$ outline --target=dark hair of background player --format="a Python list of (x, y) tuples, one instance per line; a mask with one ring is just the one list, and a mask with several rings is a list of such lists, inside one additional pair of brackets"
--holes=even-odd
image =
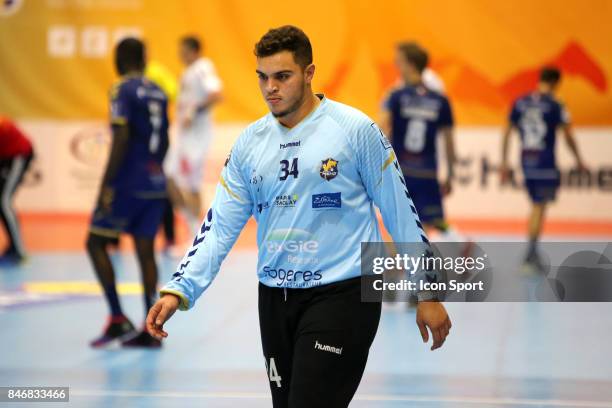
[(397, 48), (401, 53), (407, 62), (411, 63), (421, 74), (427, 66), (429, 62), (429, 57), (427, 52), (415, 42), (404, 42), (399, 44), (398, 44)]
[(305, 33), (300, 29), (294, 26), (286, 25), (277, 28), (271, 29), (255, 44), (254, 54), (258, 57), (267, 57), (283, 51), (290, 51), (293, 55), (294, 61), (304, 69), (313, 62), (312, 47), (309, 39)]
[(546, 83), (551, 85), (555, 85), (560, 82), (561, 76), (561, 72), (557, 68), (550, 66), (541, 69), (540, 74), (540, 82)]
[(189, 35), (181, 38), (181, 44), (187, 47), (196, 53), (201, 51), (202, 46), (201, 42), (198, 38), (194, 36)]
[(115, 63), (117, 70), (120, 75), (124, 75), (131, 71), (144, 71), (145, 65), (145, 47), (143, 42), (135, 38), (125, 38), (117, 44), (115, 52)]

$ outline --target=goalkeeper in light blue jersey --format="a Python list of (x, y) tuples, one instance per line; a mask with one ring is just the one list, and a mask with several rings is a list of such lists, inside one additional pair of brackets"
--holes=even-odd
[[(297, 27), (284, 26), (270, 31), (255, 45), (260, 89), (271, 112), (246, 128), (233, 147), (221, 175), (215, 198), (198, 234), (170, 282), (161, 290), (162, 297), (150, 311), (147, 324), (148, 330), (157, 338), (167, 337), (162, 325), (178, 309), (189, 310), (216, 276), (222, 263), (251, 215), (257, 221), (259, 300), (260, 323), (263, 349), (275, 407), (346, 407), (357, 389), (380, 318), (380, 303), (361, 302), (361, 242), (382, 241), (374, 206), (379, 208), (385, 225), (395, 242), (427, 242), (392, 148), (374, 122), (358, 110), (313, 93), (311, 83), (315, 70), (309, 38)], [(451, 323), (442, 304), (434, 300), (431, 292), (420, 292), (416, 319), (425, 342), (428, 338), (427, 326), (434, 337), (433, 349), (440, 347), (447, 336)]]

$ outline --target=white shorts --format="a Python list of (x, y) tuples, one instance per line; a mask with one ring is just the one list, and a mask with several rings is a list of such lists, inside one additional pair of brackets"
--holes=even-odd
[(210, 144), (210, 132), (197, 132), (198, 137), (192, 137), (193, 134), (184, 135), (177, 138), (176, 142), (171, 144), (167, 157), (164, 164), (164, 170), (168, 178), (171, 178), (180, 189), (195, 192), (200, 191), (202, 187), (205, 163)]

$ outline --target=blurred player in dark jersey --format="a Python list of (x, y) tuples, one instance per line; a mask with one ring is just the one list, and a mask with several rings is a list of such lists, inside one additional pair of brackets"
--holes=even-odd
[[(169, 105), (174, 102), (178, 93), (178, 83), (173, 73), (166, 67), (159, 62), (148, 60), (145, 72), (145, 77), (161, 88), (165, 93), (168, 98)], [(162, 221), (165, 240), (164, 253), (170, 254), (170, 249), (176, 244), (175, 217), (175, 212), (170, 197), (166, 197), (166, 205)]]
[[(442, 197), (451, 193), (455, 158), (453, 134), (453, 115), (449, 100), (443, 95), (423, 85), (423, 74), (428, 64), (428, 53), (413, 41), (398, 45), (396, 63), (404, 81), (404, 86), (392, 90), (384, 103), (381, 118), (381, 127), (391, 140), (403, 172), (406, 183), (422, 223), (429, 228), (434, 228), (440, 232), (443, 241), (462, 241), (460, 237), (445, 221), (442, 203)], [(438, 180), (438, 158), (436, 145), (438, 133), (444, 138), (448, 174), (441, 186)]]
[(529, 219), (529, 247), (524, 266), (524, 272), (536, 272), (542, 270), (542, 264), (537, 251), (537, 242), (540, 236), (547, 204), (555, 199), (560, 183), (560, 177), (556, 162), (555, 151), (556, 133), (558, 129), (562, 130), (569, 148), (576, 159), (576, 165), (581, 172), (586, 170), (578, 150), (570, 123), (570, 116), (563, 104), (555, 98), (555, 92), (560, 82), (561, 74), (559, 70), (553, 67), (542, 68), (537, 90), (517, 99), (513, 104), (508, 123), (503, 135), (501, 176), (504, 184), (511, 178), (508, 163), (508, 150), (510, 136), (513, 130), (518, 130), (521, 141), (521, 162), (526, 187), (532, 203), (532, 209)]
[(168, 145), (167, 97), (161, 89), (143, 76), (145, 65), (145, 45), (139, 40), (129, 37), (118, 44), (115, 51), (115, 65), (121, 79), (111, 90), (111, 122), (113, 138), (110, 156), (103, 178), (97, 203), (92, 219), (87, 244), (88, 252), (110, 308), (110, 317), (102, 335), (90, 343), (94, 347), (104, 347), (121, 341), (124, 346), (159, 347), (161, 343), (149, 335), (144, 328), (139, 334), (132, 324), (122, 312), (116, 288), (114, 271), (107, 250), (108, 244), (122, 232), (130, 234), (134, 239), (138, 260), (141, 268), (144, 290), (145, 310), (149, 310), (155, 299), (157, 280), (157, 267), (155, 262), (153, 241), (165, 208), (166, 182), (162, 169), (162, 164)]
[(22, 241), (20, 229), (17, 217), (12, 205), (13, 197), (23, 178), (33, 158), (33, 148), (31, 143), (25, 135), (12, 121), (7, 118), (0, 116), (0, 216), (8, 235), (9, 245), (0, 257), (0, 261), (10, 263), (18, 263), (26, 259), (26, 252)]

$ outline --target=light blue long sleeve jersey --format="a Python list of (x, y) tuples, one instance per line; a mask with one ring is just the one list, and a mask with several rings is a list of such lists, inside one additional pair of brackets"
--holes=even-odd
[(360, 276), (360, 243), (382, 241), (374, 206), (380, 209), (385, 226), (395, 242), (428, 242), (406, 187), (393, 149), (375, 123), (363, 113), (346, 105), (319, 96), (321, 101), (314, 111), (292, 129), (285, 128), (270, 114), (253, 123), (244, 130), (234, 145), (223, 169), (214, 200), (198, 235), (170, 281), (160, 292), (180, 296), (180, 309), (189, 309), (213, 280), (248, 219), (253, 215), (257, 222), (258, 261), (257, 274), (260, 282), (268, 287), (303, 288), (328, 284)]

